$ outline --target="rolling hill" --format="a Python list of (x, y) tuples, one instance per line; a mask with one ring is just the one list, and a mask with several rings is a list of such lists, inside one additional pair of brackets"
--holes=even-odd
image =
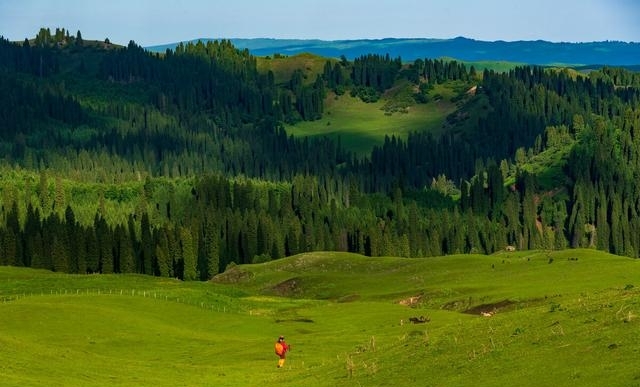
[[(309, 253), (263, 264), (233, 266), (210, 282), (188, 282), (133, 275), (68, 275), (23, 268), (0, 267), (0, 323), (2, 327), (0, 363), (4, 386), (78, 385), (91, 386), (152, 384), (158, 386), (251, 386), (276, 383), (283, 386), (414, 386), (435, 385), (518, 386), (634, 386), (640, 376), (633, 360), (637, 355), (640, 293), (635, 282), (640, 275), (638, 261), (589, 250), (571, 250), (552, 252), (537, 251), (443, 257), (427, 259), (371, 258), (341, 253)], [(277, 370), (272, 341), (283, 333), (293, 348), (283, 369)]]
[[(416, 59), (449, 57), (465, 61), (503, 61), (542, 65), (605, 65), (628, 66), (640, 64), (640, 43), (611, 41), (582, 43), (537, 41), (482, 41), (460, 37), (450, 39), (411, 39), (393, 38), (374, 40), (339, 40), (335, 41), (280, 39), (230, 39), (235, 46), (241, 49), (247, 49), (255, 56), (271, 56), (275, 54), (292, 55), (303, 53), (311, 53), (322, 56), (336, 58), (343, 56), (351, 60), (360, 56), (373, 53), (395, 57), (400, 56), (403, 60), (412, 62)], [(146, 47), (151, 52), (165, 52), (167, 48), (174, 49), (178, 43)], [(193, 40), (214, 40), (205, 38)]]

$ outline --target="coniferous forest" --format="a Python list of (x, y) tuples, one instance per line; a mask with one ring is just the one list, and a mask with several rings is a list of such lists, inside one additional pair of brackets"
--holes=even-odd
[[(231, 264), (258, 263), (313, 250), (349, 251), (372, 256), (424, 257), (465, 253), (492, 253), (512, 246), (518, 249), (558, 249), (588, 247), (634, 258), (640, 254), (640, 74), (620, 68), (605, 67), (590, 72), (522, 65), (506, 72), (480, 70), (455, 61), (426, 58), (407, 63), (398, 58), (370, 54), (353, 60), (327, 58), (323, 69), (309, 78), (302, 69), (293, 69), (285, 81), (258, 66), (259, 59), (225, 41), (182, 44), (161, 54), (148, 52), (133, 41), (126, 46), (83, 39), (81, 32), (41, 29), (34, 39), (18, 42), (0, 41), (0, 263), (74, 273), (138, 273), (189, 280), (207, 280)], [(285, 124), (322, 119), (326, 101), (347, 94), (369, 103), (377, 101), (399, 84), (410, 85), (414, 104), (429, 103), (434, 88), (449, 83), (465, 86), (452, 102), (458, 107), (442, 124), (442, 131), (416, 131), (405, 137), (388, 136), (366, 155), (353, 152), (338, 140), (322, 136), (294, 137), (286, 133)]]

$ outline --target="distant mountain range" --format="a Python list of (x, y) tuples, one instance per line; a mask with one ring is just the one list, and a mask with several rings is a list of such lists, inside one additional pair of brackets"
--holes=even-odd
[[(619, 66), (640, 65), (640, 43), (612, 41), (577, 43), (538, 41), (482, 41), (460, 37), (452, 39), (415, 39), (393, 38), (374, 40), (336, 40), (332, 41), (316, 40), (269, 39), (264, 38), (252, 39), (228, 39), (238, 48), (247, 49), (255, 56), (266, 56), (278, 53), (284, 55), (293, 55), (306, 52), (328, 57), (338, 58), (343, 55), (350, 60), (365, 54), (388, 54), (393, 57), (399, 56), (405, 61), (412, 61), (416, 59), (450, 57), (465, 61), (503, 61), (544, 65), (564, 64), (569, 65), (614, 65)], [(168, 48), (174, 49), (178, 43), (146, 47), (149, 51), (164, 52)], [(193, 39), (205, 41), (217, 39)]]

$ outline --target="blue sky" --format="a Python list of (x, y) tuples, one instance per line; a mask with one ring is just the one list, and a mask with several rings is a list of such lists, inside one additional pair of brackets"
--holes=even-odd
[(39, 27), (65, 27), (74, 33), (79, 29), (85, 39), (107, 39), (117, 43), (126, 43), (131, 39), (144, 46), (205, 37), (216, 38), (314, 38), (330, 40), (341, 39), (400, 37), (449, 38), (461, 36), (482, 40), (503, 40), (598, 41), (605, 40), (640, 41), (640, 0), (634, 0), (391, 0), (112, 0), (0, 0), (0, 35), (11, 40), (22, 40), (26, 37), (34, 37)]

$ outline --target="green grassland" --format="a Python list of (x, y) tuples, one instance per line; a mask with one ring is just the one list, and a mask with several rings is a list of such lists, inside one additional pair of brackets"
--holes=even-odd
[(287, 132), (296, 136), (328, 136), (334, 138), (340, 138), (341, 143), (345, 148), (361, 154), (366, 154), (376, 145), (382, 144), (385, 136), (393, 136), (404, 138), (412, 131), (437, 130), (441, 126), (443, 119), (451, 110), (450, 104), (446, 102), (411, 106), (406, 113), (396, 113), (392, 115), (386, 115), (383, 109), (385, 102), (365, 103), (358, 98), (347, 95), (333, 98), (327, 98), (325, 106), (325, 114), (321, 120), (301, 122), (286, 127)]
[(323, 68), (327, 61), (331, 59), (307, 53), (290, 56), (262, 57), (257, 57), (257, 65), (258, 71), (265, 73), (272, 70), (275, 83), (281, 85), (289, 82), (294, 71), (301, 70), (304, 76), (305, 84), (311, 84), (316, 80), (316, 76), (323, 73)]
[[(504, 61), (497, 61), (486, 60), (482, 61), (459, 61), (464, 63), (467, 68), (474, 67), (477, 72), (481, 72), (485, 70), (492, 70), (496, 72), (507, 72), (519, 66), (527, 65), (523, 63)], [(454, 58), (444, 57), (439, 59), (450, 60), (458, 60)]]
[[(368, 154), (375, 145), (382, 145), (385, 136), (394, 136), (405, 139), (410, 132), (429, 131), (437, 135), (441, 134), (445, 118), (457, 109), (457, 105), (451, 101), (455, 92), (451, 86), (438, 85), (430, 93), (432, 100), (425, 104), (418, 104), (406, 101), (406, 91), (401, 87), (399, 92), (389, 91), (387, 96), (374, 103), (365, 103), (358, 98), (345, 94), (339, 97), (332, 93), (325, 100), (323, 119), (318, 120), (301, 122), (286, 126), (287, 132), (296, 136), (327, 136), (340, 139), (342, 146), (359, 154)], [(401, 105), (396, 112), (389, 112), (389, 105), (396, 103)]]
[[(272, 384), (287, 386), (506, 386), (640, 386), (640, 374), (634, 361), (638, 356), (640, 300), (640, 261), (589, 250), (502, 253), (490, 256), (467, 255), (422, 259), (372, 258), (340, 253), (311, 253), (255, 265), (233, 266), (209, 283), (188, 282), (135, 275), (67, 275), (22, 268), (0, 267), (0, 371), (3, 386), (176, 386), (254, 386)], [(277, 369), (272, 344), (280, 333), (294, 346), (283, 369)], [(424, 315), (428, 322), (413, 325), (408, 319)], [(492, 317), (483, 317), (480, 312), (492, 312)]]

